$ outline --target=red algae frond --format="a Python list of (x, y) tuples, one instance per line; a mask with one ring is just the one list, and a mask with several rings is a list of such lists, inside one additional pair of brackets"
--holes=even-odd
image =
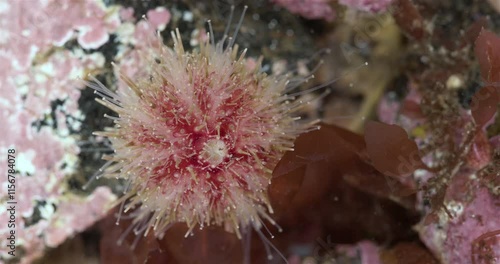
[(241, 238), (241, 230), (250, 227), (260, 229), (263, 218), (275, 224), (270, 215), (272, 211), (267, 192), (273, 169), (285, 151), (293, 150), (293, 142), (297, 135), (308, 129), (310, 125), (296, 122), (296, 118), (291, 115), (302, 105), (285, 94), (288, 82), (286, 76), (267, 75), (258, 68), (248, 69), (244, 51), (240, 53), (232, 38), (224, 38), (216, 44), (211, 34), (209, 41), (202, 43), (197, 51), (185, 52), (178, 29), (172, 36), (174, 40), (174, 49), (161, 45), (148, 54), (150, 65), (147, 78), (133, 79), (122, 74), (121, 78), (129, 88), (113, 93), (96, 80), (91, 86), (103, 98), (98, 101), (116, 112), (119, 117), (112, 117), (116, 126), (95, 134), (108, 137), (115, 151), (114, 155), (103, 157), (108, 161), (102, 170), (104, 176), (122, 178), (127, 181), (127, 190), (121, 200), (124, 212), (135, 209), (134, 231), (138, 233), (147, 232), (153, 227), (156, 236), (162, 237), (165, 231), (172, 223), (185, 222), (191, 231), (196, 226), (219, 225)]

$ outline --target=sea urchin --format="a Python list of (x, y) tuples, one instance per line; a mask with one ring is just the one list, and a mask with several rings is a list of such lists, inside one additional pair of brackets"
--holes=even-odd
[(110, 117), (115, 121), (115, 126), (95, 134), (107, 137), (115, 150), (113, 156), (103, 156), (108, 161), (102, 169), (103, 176), (122, 178), (127, 181), (127, 189), (122, 199), (122, 211), (135, 210), (134, 229), (136, 233), (147, 232), (153, 227), (156, 236), (161, 237), (170, 224), (185, 221), (190, 231), (196, 226), (219, 225), (241, 237), (240, 229), (248, 227), (260, 229), (263, 218), (274, 223), (269, 214), (273, 212), (267, 195), (273, 169), (285, 151), (292, 150), (295, 137), (309, 126), (298, 122), (292, 114), (301, 105), (286, 95), (288, 83), (287, 76), (274, 76), (263, 73), (259, 66), (254, 69), (248, 68), (244, 50), (240, 54), (233, 38), (224, 37), (216, 44), (212, 33), (208, 41), (201, 43), (197, 51), (185, 52), (178, 29), (172, 33), (174, 44), (173, 50), (161, 44), (159, 48), (152, 49), (147, 77), (135, 79), (121, 74), (120, 78), (127, 84), (128, 88), (112, 92), (96, 79), (90, 85), (102, 98), (97, 100), (117, 113), (119, 117)]

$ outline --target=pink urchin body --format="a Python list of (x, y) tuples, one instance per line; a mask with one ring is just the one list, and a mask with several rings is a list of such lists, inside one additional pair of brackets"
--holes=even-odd
[(240, 228), (250, 227), (261, 228), (261, 217), (273, 222), (267, 213), (272, 211), (267, 195), (267, 189), (271, 180), (272, 170), (285, 151), (292, 150), (294, 138), (307, 127), (296, 123), (291, 114), (299, 104), (289, 102), (285, 92), (287, 81), (283, 76), (268, 76), (257, 69), (249, 70), (246, 66), (245, 51), (238, 56), (238, 48), (223, 40), (216, 44), (208, 42), (201, 44), (199, 51), (190, 53), (184, 51), (178, 30), (173, 36), (175, 45), (173, 50), (162, 45), (160, 49), (152, 49), (150, 68), (146, 77), (134, 80), (122, 74), (121, 78), (127, 83), (128, 89), (119, 90), (116, 94), (108, 90), (101, 83), (92, 86), (103, 98), (100, 102), (118, 113), (114, 127), (97, 134), (109, 137), (115, 151), (115, 155), (104, 157), (109, 160), (103, 171), (106, 176), (125, 178), (129, 185), (122, 201), (127, 200), (125, 211), (136, 208), (136, 231), (146, 231), (153, 227), (157, 236), (161, 236), (171, 223), (186, 222), (191, 231), (196, 225), (219, 225), (240, 236)]

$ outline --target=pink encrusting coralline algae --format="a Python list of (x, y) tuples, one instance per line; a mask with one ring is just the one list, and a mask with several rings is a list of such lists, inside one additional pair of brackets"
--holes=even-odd
[(286, 76), (265, 75), (259, 68), (248, 69), (244, 51), (240, 53), (234, 42), (236, 32), (232, 38), (225, 37), (216, 43), (211, 33), (209, 40), (201, 43), (198, 51), (186, 52), (183, 47), (179, 31), (172, 32), (174, 48), (165, 47), (158, 37), (158, 48), (151, 47), (146, 55), (149, 60), (149, 69), (139, 77), (132, 77), (122, 73), (120, 78), (127, 84), (126, 88), (112, 92), (94, 78), (94, 83), (88, 84), (103, 98), (98, 101), (116, 112), (118, 117), (108, 117), (115, 121), (115, 126), (97, 134), (109, 138), (115, 151), (114, 155), (103, 157), (108, 161), (102, 170), (104, 176), (122, 178), (127, 181), (126, 193), (121, 200), (121, 211), (133, 211), (135, 233), (148, 233), (152, 227), (156, 236), (161, 237), (172, 223), (185, 222), (189, 228), (188, 235), (197, 224), (200, 228), (210, 225), (222, 226), (239, 237), (250, 226), (259, 231), (263, 218), (274, 224), (270, 215), (272, 211), (267, 193), (273, 169), (285, 151), (293, 150), (293, 141), (298, 134), (307, 130), (310, 124), (296, 122), (293, 112), (303, 104), (298, 101), (294, 102), (286, 94), (289, 84)]
[[(107, 204), (117, 198), (108, 187), (99, 187), (87, 196), (75, 195), (67, 180), (69, 176), (78, 173), (79, 167), (78, 155), (79, 151), (78, 143), (79, 137), (72, 132), (80, 130), (84, 116), (78, 105), (81, 85), (76, 78), (87, 72), (102, 68), (104, 63), (104, 56), (98, 52), (86, 53), (82, 48), (96, 48), (105, 43), (119, 22), (117, 7), (105, 7), (102, 1), (92, 0), (51, 0), (47, 1), (0, 1), (0, 30), (2, 37), (0, 41), (0, 117), (3, 121), (0, 127), (0, 151), (5, 158), (0, 159), (0, 168), (7, 168), (6, 152), (10, 149), (15, 150), (15, 189), (8, 190), (9, 177), (0, 177), (0, 198), (5, 201), (11, 196), (16, 203), (14, 230), (6, 225), (11, 218), (5, 202), (0, 204), (0, 221), (5, 224), (0, 229), (0, 236), (7, 239), (15, 231), (15, 252), (6, 239), (0, 241), (0, 263), (32, 263), (43, 255), (45, 249), (57, 247), (70, 237), (86, 229), (105, 215)], [(79, 43), (69, 50), (63, 46), (73, 38)], [(77, 218), (73, 212), (80, 212)]]
[(335, 17), (335, 11), (331, 8), (330, 4), (331, 0), (272, 0), (272, 2), (283, 7), (287, 8), (291, 13), (298, 14), (306, 18), (311, 19), (324, 19), (328, 21), (333, 21)]
[[(290, 12), (301, 16), (308, 19), (323, 19), (331, 23), (336, 17), (336, 12), (332, 7), (334, 1), (330, 0), (270, 0), (274, 3), (285, 8)], [(374, 13), (383, 12), (387, 10), (393, 1), (394, 0), (339, 0), (339, 3), (351, 9)]]
[(339, 3), (344, 5), (350, 8), (356, 9), (361, 11), (372, 12), (374, 13), (386, 11), (387, 9), (393, 1), (394, 0), (339, 0)]

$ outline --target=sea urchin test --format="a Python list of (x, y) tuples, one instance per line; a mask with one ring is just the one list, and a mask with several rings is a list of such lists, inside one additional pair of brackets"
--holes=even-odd
[(243, 19), (243, 14), (231, 38), (226, 36), (216, 43), (212, 33), (208, 41), (201, 43), (196, 51), (188, 52), (183, 47), (179, 31), (171, 32), (174, 43), (173, 49), (163, 45), (159, 36), (160, 48), (153, 48), (149, 54), (148, 77), (137, 79), (121, 74), (120, 78), (127, 84), (127, 88), (112, 92), (96, 79), (90, 85), (102, 98), (97, 101), (115, 111), (114, 126), (95, 134), (107, 137), (112, 143), (114, 154), (102, 157), (108, 161), (101, 170), (103, 176), (126, 179), (126, 191), (121, 200), (121, 211), (134, 211), (134, 232), (146, 234), (152, 229), (159, 238), (172, 223), (185, 222), (189, 228), (188, 235), (195, 226), (219, 225), (241, 237), (241, 230), (252, 227), (259, 231), (265, 219), (275, 224), (271, 217), (272, 211), (267, 192), (273, 169), (285, 151), (293, 150), (293, 142), (297, 135), (308, 129), (310, 125), (297, 122), (293, 114), (302, 104), (286, 95), (288, 83), (287, 75), (276, 76), (264, 74), (258, 66), (250, 70), (244, 51), (239, 52), (234, 40)]

